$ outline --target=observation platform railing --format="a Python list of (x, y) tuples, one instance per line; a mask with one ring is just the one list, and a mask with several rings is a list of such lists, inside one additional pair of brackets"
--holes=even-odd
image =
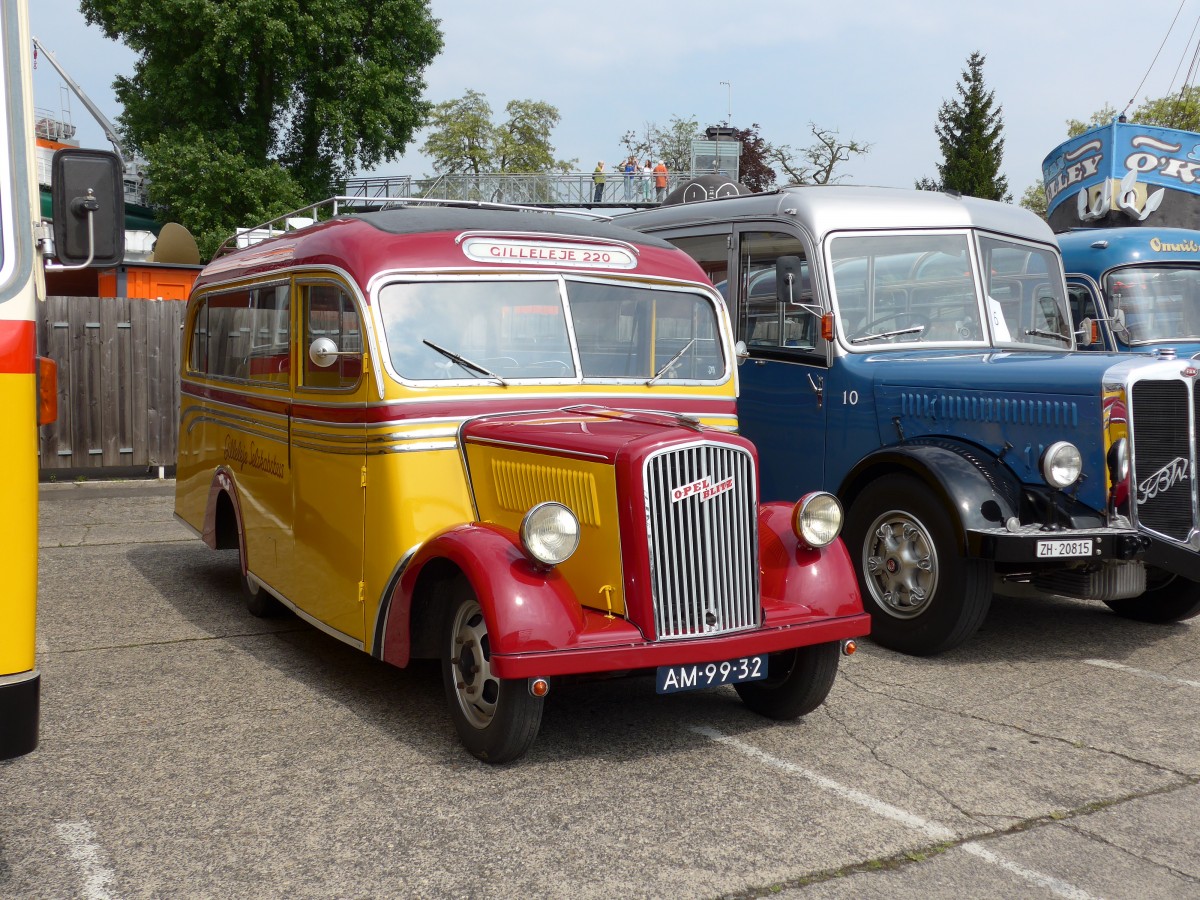
[[(596, 200), (596, 186), (591, 172), (557, 174), (461, 174), (419, 178), (408, 176), (377, 176), (349, 179), (344, 182), (342, 194), (348, 197), (379, 198), (434, 198), (534, 206), (614, 210), (652, 207), (658, 205), (654, 176), (644, 177), (640, 172), (632, 177), (608, 170), (600, 198)], [(694, 178), (691, 172), (667, 174), (665, 195)]]

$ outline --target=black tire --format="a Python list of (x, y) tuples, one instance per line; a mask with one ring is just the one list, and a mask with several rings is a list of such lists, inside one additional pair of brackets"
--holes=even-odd
[(1167, 624), (1192, 618), (1200, 614), (1200, 584), (1179, 576), (1153, 569), (1148, 572), (1149, 586), (1143, 594), (1133, 598), (1105, 601), (1106, 605), (1117, 614), (1127, 619), (1156, 624)]
[(770, 655), (768, 661), (768, 677), (764, 680), (739, 683), (734, 686), (745, 705), (755, 712), (774, 720), (792, 720), (805, 715), (820, 706), (828, 695), (835, 681), (841, 650), (840, 641), (795, 649)]
[(991, 602), (993, 567), (991, 561), (965, 558), (960, 548), (952, 519), (927, 485), (909, 474), (895, 474), (868, 484), (852, 504), (843, 534), (855, 565), (865, 608), (872, 616), (870, 639), (887, 648), (917, 656), (933, 655), (957, 646), (972, 636), (982, 624)]
[(499, 679), (491, 673), (489, 640), (482, 610), (469, 584), (460, 577), (448, 585), (445, 623), (442, 633), (441, 659), (444, 688), (451, 716), (463, 745), (478, 759), (495, 764), (510, 762), (524, 755), (532, 744), (539, 730), (544, 699), (530, 695), (526, 680)]
[(267, 590), (251, 575), (241, 575), (241, 590), (246, 608), (250, 614), (260, 618), (269, 618), (281, 616), (287, 610), (282, 603)]

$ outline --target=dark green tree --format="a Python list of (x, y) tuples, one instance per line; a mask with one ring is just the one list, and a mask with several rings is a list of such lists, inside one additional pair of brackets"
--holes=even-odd
[[(147, 159), (152, 180), (151, 199), (161, 206), (161, 215), (201, 232), (245, 226), (282, 212), (299, 196), (310, 202), (323, 198), (345, 177), (401, 155), (428, 114), (423, 73), (443, 46), (440, 32), (425, 0), (295, 0), (286, 4), (254, 0), (80, 0), (86, 20), (138, 53), (132, 76), (119, 76), (113, 85), (124, 110), (118, 123), (129, 146)], [(218, 207), (203, 206), (202, 197), (213, 197)], [(219, 188), (207, 179), (220, 177)]]
[(741, 142), (741, 154), (738, 161), (739, 181), (756, 193), (775, 187), (777, 174), (768, 159), (773, 148), (759, 133), (760, 126), (756, 123), (751, 124), (749, 128), (740, 128), (723, 123), (723, 127), (731, 127), (733, 140)]
[(958, 99), (943, 102), (935, 128), (943, 158), (937, 166), (939, 176), (937, 180), (922, 178), (915, 185), (921, 189), (955, 190), (963, 194), (987, 199), (1011, 201), (1006, 177), (1000, 174), (1004, 146), (1002, 108), (994, 102), (994, 92), (986, 90), (983, 74), (984, 55), (975, 51), (970, 56), (957, 88)]

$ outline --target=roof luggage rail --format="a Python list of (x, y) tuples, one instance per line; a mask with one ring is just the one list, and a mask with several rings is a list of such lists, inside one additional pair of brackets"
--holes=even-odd
[(233, 251), (343, 214), (368, 210), (375, 211), (413, 206), (432, 206), (531, 212), (547, 215), (566, 215), (611, 223), (613, 217), (594, 213), (586, 210), (567, 210), (485, 201), (432, 198), (359, 197), (338, 195), (297, 209), (255, 226), (239, 230), (220, 244), (212, 259)]

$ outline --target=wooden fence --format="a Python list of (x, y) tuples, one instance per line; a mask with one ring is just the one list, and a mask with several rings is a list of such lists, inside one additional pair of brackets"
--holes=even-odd
[(54, 359), (58, 366), (58, 422), (39, 429), (40, 468), (44, 476), (57, 470), (135, 469), (175, 466), (179, 404), (179, 361), (181, 326), (187, 304), (177, 301), (55, 296), (38, 305), (37, 340), (39, 354)]

